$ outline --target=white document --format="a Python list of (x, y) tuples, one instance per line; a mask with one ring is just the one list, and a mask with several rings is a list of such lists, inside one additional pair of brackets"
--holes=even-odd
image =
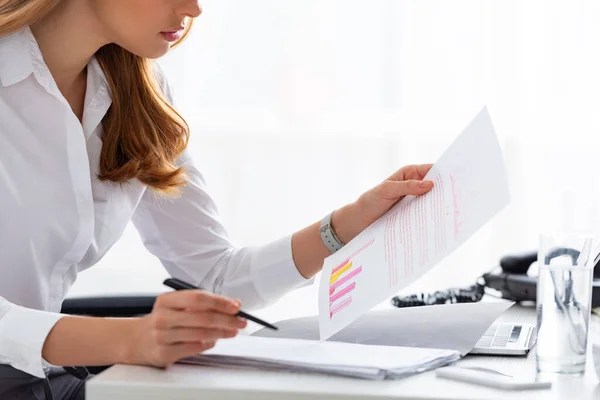
[[(375, 345), (444, 349), (455, 350), (464, 355), (470, 352), (488, 329), (514, 303), (506, 301), (485, 302), (450, 304), (380, 310), (367, 312), (343, 329), (330, 337), (329, 341)], [(310, 316), (279, 321), (275, 324), (280, 329), (276, 331), (265, 328), (253, 333), (252, 336), (319, 340), (318, 316)]]
[(369, 379), (396, 379), (412, 375), (424, 371), (447, 365), (459, 359), (461, 354), (453, 350), (427, 349), (387, 346), (377, 346), (310, 340), (252, 337), (240, 335), (236, 338), (219, 340), (214, 348), (200, 354), (179, 361), (183, 363), (217, 366), (228, 366), (309, 372), (315, 372)]
[(509, 203), (508, 182), (501, 150), (488, 113), (485, 107), (446, 151), (430, 171), (425, 178), (434, 182), (434, 188), (420, 197), (408, 196), (400, 202), (348, 244), (325, 260), (319, 288), (319, 328), (321, 340), (325, 340), (348, 325), (376, 305), (416, 280), (462, 244), (498, 212)]

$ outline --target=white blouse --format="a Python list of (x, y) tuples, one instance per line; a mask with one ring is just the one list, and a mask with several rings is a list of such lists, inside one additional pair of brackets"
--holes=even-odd
[[(78, 273), (95, 265), (120, 237), (129, 221), (133, 221), (147, 249), (159, 258), (170, 274), (220, 294), (241, 299), (246, 308), (261, 306), (278, 298), (286, 292), (309, 282), (300, 275), (292, 259), (290, 236), (260, 247), (233, 248), (218, 217), (215, 204), (207, 193), (204, 180), (186, 152), (180, 160), (189, 177), (189, 182), (177, 200), (164, 200), (136, 180), (121, 185), (97, 180), (102, 131), (100, 122), (112, 103), (106, 79), (96, 60), (92, 59), (88, 66), (87, 89), (82, 124), (77, 118), (55, 84), (29, 27), (0, 38), (0, 364), (7, 364), (41, 378), (48, 365), (40, 354), (46, 337), (60, 317), (61, 304)], [(159, 75), (168, 98), (172, 99), (169, 88), (159, 70)]]

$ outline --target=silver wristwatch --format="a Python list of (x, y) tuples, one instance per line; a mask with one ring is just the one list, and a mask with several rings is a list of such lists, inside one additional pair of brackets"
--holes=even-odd
[(320, 231), (321, 237), (324, 243), (331, 252), (334, 253), (343, 247), (344, 245), (339, 239), (336, 234), (331, 225), (331, 219), (333, 212), (331, 212), (323, 218), (321, 222)]

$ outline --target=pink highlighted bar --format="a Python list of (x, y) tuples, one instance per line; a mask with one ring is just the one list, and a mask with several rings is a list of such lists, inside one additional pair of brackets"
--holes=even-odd
[(362, 271), (362, 266), (360, 266), (354, 270), (344, 277), (340, 279), (330, 286), (330, 295), (334, 293), (335, 289), (346, 282), (351, 279)]
[(352, 282), (351, 284), (340, 291), (334, 295), (330, 297), (330, 304), (334, 302), (341, 297), (346, 294), (354, 290), (356, 285), (356, 282)]
[(341, 263), (336, 267), (332, 270), (331, 274), (333, 275), (334, 274), (339, 270), (349, 263), (350, 259), (347, 259)]
[(330, 320), (333, 316), (333, 315), (340, 311), (346, 307), (351, 304), (352, 298), (353, 297), (349, 297), (345, 299), (340, 303), (336, 306), (330, 310)]

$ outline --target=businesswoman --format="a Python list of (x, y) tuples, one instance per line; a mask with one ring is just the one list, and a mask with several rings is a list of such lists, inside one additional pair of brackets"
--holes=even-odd
[[(247, 322), (235, 316), (242, 303), (247, 310), (272, 302), (288, 291), (303, 285), (322, 268), (323, 259), (364, 229), (404, 196), (424, 194), (433, 184), (423, 179), (431, 165), (406, 166), (349, 204), (296, 233), (260, 247), (234, 248), (228, 240), (201, 175), (187, 152), (188, 126), (172, 105), (168, 83), (152, 60), (164, 55), (188, 33), (193, 19), (202, 13), (197, 0), (0, 0), (0, 398), (83, 398), (83, 382), (58, 366), (103, 365), (117, 363), (168, 366), (178, 359), (213, 347), (217, 339), (233, 337)], [(159, 296), (150, 315), (127, 319), (89, 318), (59, 315), (60, 305), (78, 273), (94, 265), (118, 239), (130, 220), (135, 224), (148, 250), (158, 257), (170, 274), (198, 285), (210, 291), (178, 291)]]

